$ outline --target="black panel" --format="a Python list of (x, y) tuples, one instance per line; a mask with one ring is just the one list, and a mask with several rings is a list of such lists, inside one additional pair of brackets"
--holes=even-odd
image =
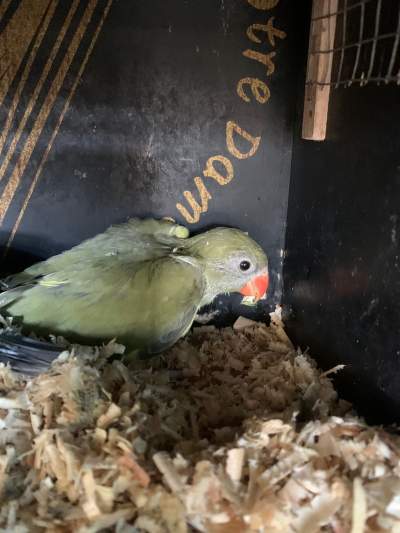
[[(223, 187), (208, 178), (207, 185), (212, 196), (208, 210), (191, 229), (197, 230), (216, 225), (236, 226), (248, 231), (263, 245), (270, 257), (272, 279), (268, 301), (257, 309), (261, 316), (279, 301), (281, 293), (281, 268), (288, 194), (295, 95), (296, 53), (294, 34), (296, 11), (289, 0), (282, 0), (277, 7), (269, 11), (258, 10), (243, 0), (151, 0), (114, 0), (112, 6), (20, 225), (2, 271), (14, 270), (31, 263), (34, 257), (47, 257), (132, 216), (171, 216), (183, 222), (175, 203), (180, 202), (189, 207), (182, 194), (187, 189), (198, 199), (193, 179), (201, 175), (208, 158), (220, 154), (230, 158), (234, 166), (234, 179)], [(67, 96), (90, 39), (86, 35), (57, 100), (54, 113), (50, 115), (43, 133), (2, 227), (3, 245), (7, 242), (36, 168)], [(262, 137), (259, 148), (252, 158), (237, 160), (227, 151), (225, 129), (228, 120), (233, 120), (252, 135)], [(267, 83), (272, 94), (267, 104), (244, 103), (236, 93), (237, 82), (243, 77), (259, 77)], [(268, 43), (264, 33), (260, 33), (262, 44), (253, 43), (246, 37), (246, 28), (253, 23), (266, 23), (270, 16), (275, 16), (274, 25), (287, 33), (286, 39), (276, 38), (275, 49)], [(275, 72), (268, 77), (265, 65), (241, 55), (248, 48), (264, 53), (275, 51)], [(92, 33), (106, 2), (100, 2), (87, 33)], [(64, 3), (55, 14), (62, 19), (66, 10)], [(86, 3), (82, 2), (75, 18), (79, 20)], [(49, 44), (44, 43), (40, 53), (45, 59)], [(49, 28), (56, 31), (57, 16)], [(240, 313), (249, 313), (248, 309), (241, 306)]]
[(285, 294), (284, 301), (288, 307), (291, 333), (303, 347), (310, 346), (312, 353), (326, 369), (342, 362), (349, 366), (336, 378), (343, 393), (350, 399), (355, 401), (359, 411), (371, 420), (380, 422), (400, 420), (400, 345), (399, 330), (400, 308), (400, 267), (399, 263), (400, 207), (400, 92), (397, 86), (354, 87), (331, 91), (327, 140), (323, 142), (301, 141), (300, 136), (300, 117), (295, 137), (286, 246), (287, 254), (284, 271)]

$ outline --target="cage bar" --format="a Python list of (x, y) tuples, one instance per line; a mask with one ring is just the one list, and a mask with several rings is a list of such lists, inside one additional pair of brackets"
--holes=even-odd
[[(400, 39), (400, 0), (398, 10), (395, 28), (382, 28), (382, 14), (386, 3), (381, 0), (364, 0), (352, 3), (348, 0), (329, 2), (322, 0), (314, 0), (311, 21), (303, 121), (303, 139), (321, 140), (325, 139), (330, 86), (337, 89), (357, 83), (361, 86), (373, 83), (400, 83), (399, 47)], [(367, 23), (367, 5), (374, 14)], [(378, 44), (380, 56), (378, 70), (377, 65)], [(352, 11), (352, 18), (348, 16)]]
[[(342, 0), (342, 8), (324, 13), (317, 16), (312, 16), (311, 23), (313, 24), (335, 18), (337, 20), (336, 27), (336, 34), (340, 32), (342, 36), (340, 44), (335, 44), (335, 39), (332, 40), (332, 46), (322, 47), (318, 40), (313, 42), (313, 47), (309, 49), (309, 55), (340, 55), (337, 73), (334, 77), (335, 81), (319, 78), (309, 71), (307, 75), (306, 85), (330, 85), (336, 88), (343, 86), (349, 86), (356, 82), (362, 85), (369, 83), (393, 82), (399, 84), (400, 78), (400, 72), (393, 73), (399, 56), (400, 28), (400, 2), (395, 31), (380, 33), (380, 23), (383, 4), (382, 0), (365, 0), (349, 5), (348, 0)], [(387, 47), (392, 46), (391, 51), (388, 55), (390, 59), (387, 63), (386, 75), (373, 75), (378, 44), (384, 41), (388, 41)], [(348, 42), (348, 13), (359, 7), (360, 12), (358, 22), (359, 26), (358, 35), (358, 40), (354, 42)], [(373, 36), (365, 37), (366, 4), (371, 4), (376, 1)], [(350, 77), (342, 78), (343, 68), (346, 63), (347, 52), (353, 48), (357, 49)], [(362, 47), (372, 45), (368, 61), (365, 67), (366, 75), (359, 72)], [(316, 5), (322, 5), (321, 1), (317, 0)]]

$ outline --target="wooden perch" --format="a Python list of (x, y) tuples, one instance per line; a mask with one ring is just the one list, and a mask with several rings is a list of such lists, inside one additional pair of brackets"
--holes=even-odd
[[(302, 136), (304, 139), (320, 141), (325, 140), (330, 91), (330, 85), (318, 85), (317, 83), (330, 84), (333, 58), (333, 52), (327, 53), (319, 53), (324, 51), (331, 50), (334, 46), (336, 23), (336, 14), (338, 6), (338, 0), (313, 0), (312, 19), (310, 29), (310, 33), (305, 95), (303, 118)], [(329, 14), (334, 15), (324, 18), (320, 18)]]

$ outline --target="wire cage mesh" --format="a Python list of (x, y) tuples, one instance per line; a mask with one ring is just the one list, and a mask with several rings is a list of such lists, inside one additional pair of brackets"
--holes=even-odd
[(372, 83), (395, 83), (400, 85), (400, 0), (317, 0), (314, 4), (312, 19), (312, 25), (317, 25), (331, 33), (326, 40), (316, 40), (310, 44), (309, 55), (319, 55), (326, 54), (331, 56), (331, 69), (327, 71), (312, 71), (311, 77), (305, 82), (309, 85), (330, 86), (335, 88), (348, 87), (356, 83), (362, 86)]

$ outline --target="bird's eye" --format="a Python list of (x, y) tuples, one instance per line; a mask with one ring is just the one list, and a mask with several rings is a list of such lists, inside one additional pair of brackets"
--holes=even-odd
[(248, 271), (251, 266), (250, 262), (246, 260), (245, 260), (240, 263), (240, 270), (243, 271)]

